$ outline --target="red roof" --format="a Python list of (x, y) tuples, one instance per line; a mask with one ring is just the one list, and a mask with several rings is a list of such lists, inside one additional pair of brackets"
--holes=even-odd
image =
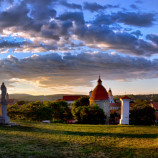
[(91, 100), (108, 100), (109, 98), (108, 94), (106, 90), (102, 85), (102, 82), (99, 75), (99, 78), (97, 82), (98, 82), (97, 86), (95, 88), (92, 92), (90, 99)]
[(78, 99), (83, 96), (73, 95), (69, 95), (71, 96), (63, 96), (63, 100), (68, 101), (73, 101)]
[(117, 103), (110, 103), (110, 107), (121, 107), (121, 102)]
[(101, 85), (97, 85), (93, 91), (91, 95), (90, 100), (105, 100), (109, 99), (108, 94), (105, 88)]
[(130, 98), (129, 97), (125, 95), (126, 96), (124, 96), (119, 99), (132, 99)]

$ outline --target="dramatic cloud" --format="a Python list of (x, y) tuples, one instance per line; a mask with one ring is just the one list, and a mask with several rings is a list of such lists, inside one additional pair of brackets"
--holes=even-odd
[[(99, 4), (95, 2), (76, 2), (60, 0), (7, 0), (9, 1), (0, 0), (0, 49), (2, 58), (0, 61), (0, 73), (5, 75), (0, 76), (0, 80), (7, 80), (15, 82), (14, 78), (18, 79), (22, 81), (34, 82), (38, 83), (41, 87), (66, 86), (89, 86), (91, 80), (94, 80), (99, 73), (104, 74), (102, 77), (110, 80), (116, 80), (144, 78), (154, 78), (158, 77), (157, 73), (158, 63), (156, 59), (151, 61), (142, 57), (149, 57), (158, 53), (158, 35), (154, 32), (157, 20), (156, 14), (151, 10), (138, 10), (137, 5), (129, 3), (126, 5), (129, 10), (123, 10), (121, 4), (119, 6), (112, 2)], [(7, 59), (3, 59), (6, 55), (10, 55)], [(15, 53), (16, 57), (11, 56)], [(112, 52), (112, 54), (107, 54)], [(118, 53), (122, 55), (117, 55)]]
[(84, 9), (88, 10), (92, 12), (97, 12), (98, 10), (102, 10), (110, 8), (117, 8), (120, 6), (116, 5), (112, 5), (108, 4), (109, 5), (104, 5), (104, 6), (99, 4), (95, 2), (96, 3), (91, 3), (85, 2), (84, 5)]
[(129, 6), (133, 9), (138, 9), (138, 7), (134, 4), (133, 4)]
[[(102, 74), (102, 78), (105, 78), (109, 80), (118, 80), (148, 78), (153, 78), (157, 77), (158, 73), (158, 60), (151, 61), (144, 58), (129, 57), (129, 56), (124, 57), (119, 55), (112, 55), (105, 53), (97, 53), (91, 54), (87, 53), (83, 53), (76, 55), (66, 54), (62, 57), (61, 55), (54, 53), (55, 54), (50, 54), (42, 56), (37, 56), (37, 55), (27, 58), (20, 60), (19, 61), (16, 57), (10, 56), (6, 59), (0, 61), (0, 72), (2, 75), (5, 71), (5, 76), (1, 76), (3, 80), (11, 78), (16, 78), (35, 81), (33, 82), (39, 81), (40, 86), (51, 87), (56, 85), (63, 86), (90, 86), (90, 81), (96, 79), (96, 74)], [(128, 74), (127, 72), (128, 69)]]
[(79, 24), (84, 24), (84, 17), (82, 12), (67, 12), (63, 14), (58, 17), (58, 19), (63, 21), (68, 20), (74, 21)]
[(82, 7), (82, 6), (78, 4), (72, 3), (68, 3), (67, 1), (63, 0), (59, 3), (66, 7), (72, 9), (80, 9), (81, 11)]
[(150, 34), (146, 36), (147, 39), (152, 41), (153, 42), (158, 45), (158, 35)]
[(103, 44), (106, 49), (112, 49), (117, 50), (123, 53), (130, 54), (140, 55), (151, 56), (152, 54), (156, 54), (158, 49), (158, 45), (154, 45), (142, 39), (139, 39), (132, 35), (132, 34), (125, 32), (115, 32), (111, 30), (108, 26), (91, 26), (86, 28), (80, 27), (77, 28), (76, 31), (80, 38), (85, 41), (89, 44), (91, 44), (95, 45), (96, 43), (99, 44)]
[(131, 12), (119, 12), (115, 13), (110, 14), (112, 15), (106, 14), (102, 14), (97, 16), (94, 22), (94, 23), (99, 24), (106, 24), (119, 23), (123, 23), (127, 25), (131, 25), (144, 27), (148, 27), (152, 25), (155, 20), (154, 14), (152, 13), (147, 13)]
[(115, 14), (113, 14), (113, 18), (117, 20), (115, 21), (121, 22), (128, 25), (132, 25), (144, 27), (149, 26), (151, 26), (155, 20), (154, 18), (154, 14), (152, 13), (144, 13), (128, 12), (119, 12)]

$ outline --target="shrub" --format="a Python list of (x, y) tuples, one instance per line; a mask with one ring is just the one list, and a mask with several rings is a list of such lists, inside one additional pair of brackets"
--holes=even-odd
[(151, 125), (155, 123), (155, 109), (148, 105), (145, 105), (145, 104), (141, 106), (140, 107), (140, 103), (138, 107), (137, 105), (131, 110), (130, 111), (130, 124), (139, 125)]
[(90, 124), (104, 124), (106, 119), (106, 117), (103, 110), (97, 105), (95, 104), (96, 105), (89, 106), (85, 106), (73, 107), (72, 112), (74, 119), (77, 120), (77, 123)]
[(68, 105), (67, 102), (63, 101), (54, 101), (50, 102), (45, 102), (43, 103), (52, 109), (52, 117), (53, 121), (58, 121), (62, 122), (60, 121), (64, 122), (69, 119), (72, 118), (71, 112), (69, 108), (68, 109)]
[(12, 119), (16, 119), (31, 120), (35, 121), (50, 120), (56, 120), (61, 121), (63, 122), (72, 117), (70, 110), (67, 103), (63, 101), (59, 102), (58, 101), (54, 102), (46, 102), (42, 103), (42, 102), (37, 101), (35, 102), (31, 102), (26, 105), (18, 106), (17, 103), (8, 107), (8, 116)]
[(12, 119), (19, 119), (20, 114), (21, 116), (20, 106), (16, 103), (7, 107), (7, 115)]

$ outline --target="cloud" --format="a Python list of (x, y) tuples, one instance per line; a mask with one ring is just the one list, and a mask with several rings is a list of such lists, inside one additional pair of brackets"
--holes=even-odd
[(130, 33), (137, 36), (136, 37), (142, 36), (143, 35), (140, 30), (137, 30), (132, 32)]
[(138, 8), (135, 4), (131, 4), (130, 7), (133, 9), (138, 9)]
[(153, 42), (158, 45), (158, 35), (152, 34), (148, 34), (146, 37), (147, 39)]
[(131, 12), (116, 12), (118, 13), (104, 14), (102, 13), (97, 15), (96, 18), (93, 23), (97, 25), (98, 24), (103, 24), (107, 25), (115, 23), (123, 23), (127, 25), (139, 26), (144, 27), (148, 27), (152, 25), (154, 24), (152, 23), (156, 20), (155, 18), (155, 14), (153, 13), (147, 13)]
[(6, 37), (1, 37), (0, 40), (0, 48), (14, 48), (21, 47), (25, 45), (28, 45), (32, 42), (26, 39), (16, 37), (12, 37), (8, 36), (10, 37), (4, 36)]
[(9, 9), (0, 13), (0, 25), (3, 29), (3, 27), (18, 26), (21, 26), (25, 24), (26, 22), (30, 20), (30, 18), (26, 15), (29, 13), (29, 9), (27, 9), (26, 4), (22, 2), (20, 5), (15, 5)]
[(88, 10), (92, 12), (97, 12), (97, 11), (106, 9), (111, 8), (119, 8), (119, 6), (117, 5), (111, 5), (109, 4), (105, 5), (101, 5), (97, 3), (96, 2), (92, 3), (85, 2), (84, 5), (84, 9)]
[(78, 4), (74, 3), (68, 3), (67, 1), (63, 0), (59, 3), (66, 7), (72, 9), (80, 9), (81, 11), (82, 7), (82, 6)]
[(76, 55), (69, 54), (69, 53), (62, 56), (56, 53), (49, 54), (41, 56), (34, 56), (20, 60), (15, 57), (10, 56), (6, 59), (0, 60), (0, 73), (5, 75), (0, 76), (1, 81), (5, 81), (14, 78), (24, 79), (25, 80), (34, 82), (38, 82), (41, 87), (65, 86), (90, 86), (91, 82), (89, 81), (95, 80), (99, 73), (102, 74), (102, 79), (113, 80), (120, 80), (125, 79), (129, 80), (136, 79), (153, 78), (157, 78), (158, 72), (158, 60), (153, 60), (153, 61), (143, 58), (134, 57), (117, 55), (117, 54), (112, 55), (105, 53), (98, 52), (100, 53), (89, 54), (91, 53), (83, 53)]
[(129, 33), (125, 32), (114, 32), (110, 27), (106, 26), (97, 26), (93, 25), (89, 27), (82, 27), (78, 26), (76, 29), (76, 33), (79, 37), (81, 41), (82, 40), (89, 44), (97, 46), (97, 45), (101, 44), (105, 47), (104, 48), (108, 50), (109, 49), (117, 50), (121, 53), (137, 55), (139, 56), (142, 55), (147, 56), (151, 56), (152, 54), (156, 54), (158, 49), (158, 46), (156, 46), (142, 39), (140, 39)]
[(83, 12), (65, 12), (65, 13), (61, 15), (56, 19), (63, 20), (61, 21), (69, 20), (74, 21), (79, 24), (84, 24), (84, 19)]
[[(143, 35), (139, 30), (135, 31), (132, 31), (132, 27), (127, 29), (123, 24), (129, 25), (127, 27), (134, 26), (145, 27), (150, 26), (154, 23), (155, 17), (154, 13), (125, 12), (112, 12), (108, 14), (101, 13), (92, 15), (92, 17), (96, 15), (95, 19), (90, 21), (86, 21), (85, 14), (84, 10), (69, 12), (70, 11), (62, 12), (57, 12), (55, 9), (57, 5), (61, 7), (62, 4), (68, 7), (76, 9), (81, 7), (76, 4), (65, 1), (49, 0), (34, 0), (36, 1), (29, 0), (25, 0), (20, 2), (16, 3), (15, 2), (6, 9), (0, 12), (0, 26), (2, 35), (18, 34), (18, 37), (31, 39), (29, 40), (33, 42), (31, 44), (15, 42), (4, 42), (0, 43), (2, 48), (6, 46), (8, 48), (12, 48), (16, 47), (16, 52), (22, 52), (29, 51), (33, 52), (48, 51), (63, 51), (65, 52), (71, 49), (81, 52), (82, 48), (79, 50), (78, 46), (73, 41), (82, 41), (82, 47), (96, 48), (102, 50), (106, 50), (111, 49), (115, 51), (120, 51), (120, 53), (136, 55), (137, 56), (150, 56), (157, 53), (158, 46), (152, 42), (147, 39), (151, 40), (151, 36), (146, 39), (142, 39), (138, 38)], [(101, 5), (96, 3), (84, 3), (84, 7), (88, 6), (93, 10), (111, 8), (118, 6), (105, 5)]]
[(153, 13), (147, 13), (131, 12), (117, 12), (117, 13), (112, 15), (113, 18), (116, 19), (117, 22), (119, 22), (129, 25), (131, 25), (145, 27), (151, 26), (155, 20), (154, 16), (156, 15)]

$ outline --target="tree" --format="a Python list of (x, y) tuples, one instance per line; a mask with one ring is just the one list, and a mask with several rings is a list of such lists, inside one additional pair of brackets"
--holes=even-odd
[(52, 118), (54, 121), (58, 121), (56, 120), (64, 122), (67, 120), (72, 118), (72, 115), (67, 103), (68, 102), (62, 101), (50, 101), (48, 102), (44, 102), (44, 105), (46, 105), (52, 109)]
[(88, 96), (84, 96), (74, 101), (74, 104), (73, 102), (72, 107), (76, 107), (75, 108), (77, 107), (84, 106), (89, 106), (89, 97)]
[(137, 104), (132, 108), (134, 109), (130, 110), (130, 124), (139, 125), (151, 125), (155, 123), (155, 109), (148, 105), (144, 102), (144, 104)]
[[(87, 98), (83, 98), (85, 99), (77, 100), (73, 105), (72, 110), (72, 114), (75, 120), (77, 120), (77, 123), (90, 124), (105, 124), (106, 117), (103, 110), (97, 105), (96, 104), (91, 106), (87, 105), (89, 104), (84, 104), (83, 100), (86, 99), (84, 100), (87, 101)], [(80, 102), (81, 100), (82, 100), (82, 102)]]

